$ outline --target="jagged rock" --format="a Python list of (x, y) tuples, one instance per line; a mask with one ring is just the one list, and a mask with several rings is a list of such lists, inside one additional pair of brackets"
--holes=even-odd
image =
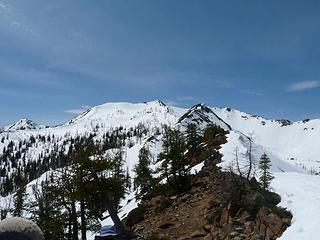
[(258, 228), (261, 234), (265, 235), (265, 239), (268, 240), (274, 239), (280, 236), (287, 227), (287, 225), (285, 221), (280, 217), (269, 209), (265, 207), (264, 207), (262, 208), (261, 208), (257, 216), (258, 220)]
[(177, 198), (177, 196), (171, 196), (170, 199), (172, 200), (176, 200)]
[(268, 214), (264, 220), (264, 224), (271, 230), (274, 235), (275, 236), (279, 236), (280, 233), (282, 233), (284, 227), (284, 223), (280, 217), (273, 213)]
[(242, 212), (242, 213), (239, 217), (241, 220), (245, 222), (246, 221), (248, 221), (252, 219), (251, 215), (246, 211)]
[(206, 235), (203, 239), (204, 240), (213, 240), (213, 236), (210, 234)]
[(174, 224), (169, 222), (165, 222), (158, 225), (160, 226), (157, 228), (163, 229), (167, 229), (173, 226), (174, 226)]
[(235, 227), (235, 231), (237, 232), (241, 232), (245, 229), (242, 227), (241, 227), (237, 226), (239, 227)]
[(229, 235), (230, 237), (234, 237), (239, 235), (239, 233), (235, 231), (233, 233), (232, 231)]
[(251, 215), (256, 215), (259, 210), (263, 205), (264, 204), (264, 200), (262, 195), (258, 193), (250, 193), (242, 196), (241, 197), (239, 204)]
[(196, 231), (191, 234), (191, 238), (202, 237), (204, 237), (208, 234), (203, 231), (197, 230), (199, 231)]
[(285, 119), (278, 119), (274, 121), (279, 122), (277, 123), (281, 124), (282, 127), (291, 125), (293, 123), (289, 120)]
[(186, 201), (189, 197), (190, 199), (190, 194), (185, 194), (181, 197), (182, 201)]
[(155, 211), (157, 213), (161, 213), (164, 209), (168, 208), (173, 202), (173, 200), (169, 199), (171, 198), (161, 197), (157, 202), (156, 200), (156, 204), (157, 208), (156, 206)]
[(244, 223), (244, 228), (245, 226), (246, 231), (250, 233), (254, 231), (255, 224), (253, 223), (255, 222), (249, 221)]
[(239, 209), (240, 211), (242, 207), (238, 202), (234, 201), (231, 201), (228, 205), (227, 209), (228, 207), (229, 216), (233, 218), (234, 217), (236, 216), (239, 211)]
[(259, 211), (257, 215), (257, 217), (258, 223), (263, 224), (263, 222), (266, 216), (270, 213), (270, 209), (269, 209), (266, 207), (262, 207)]
[(220, 226), (222, 226), (228, 223), (229, 223), (229, 212), (227, 208), (223, 208), (221, 215), (220, 222)]

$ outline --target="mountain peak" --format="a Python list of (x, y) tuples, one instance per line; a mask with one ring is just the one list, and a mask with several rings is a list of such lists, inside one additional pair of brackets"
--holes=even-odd
[(160, 106), (164, 106), (163, 107), (167, 106), (163, 101), (159, 100), (153, 100), (155, 101), (143, 102), (146, 104), (156, 104)]
[(178, 121), (178, 123), (185, 124), (195, 123), (198, 124), (202, 125), (213, 124), (217, 125), (226, 130), (230, 130), (232, 129), (230, 125), (225, 122), (217, 115), (206, 105), (202, 103), (199, 103), (190, 108)]
[(4, 128), (5, 131), (9, 131), (26, 130), (38, 129), (40, 128), (39, 125), (35, 123), (31, 120), (27, 118), (22, 118), (15, 123)]
[(190, 108), (190, 111), (203, 111), (208, 113), (213, 112), (208, 106), (203, 103), (199, 103)]

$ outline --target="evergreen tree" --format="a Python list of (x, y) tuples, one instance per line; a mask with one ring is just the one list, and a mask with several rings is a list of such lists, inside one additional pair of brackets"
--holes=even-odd
[(187, 154), (188, 158), (190, 159), (192, 163), (197, 163), (198, 161), (199, 154), (200, 150), (199, 144), (201, 143), (201, 136), (200, 136), (198, 127), (196, 124), (192, 123), (187, 125), (186, 134), (186, 141), (188, 153)]
[(162, 151), (163, 152), (159, 153), (157, 161), (160, 162), (161, 162), (161, 164), (157, 170), (161, 173), (161, 175), (167, 179), (167, 183), (169, 180), (169, 175), (170, 175), (169, 171), (169, 167), (171, 155), (172, 141), (172, 131), (169, 127), (165, 126), (164, 131), (162, 142)]
[(26, 208), (26, 204), (25, 202), (27, 194), (26, 193), (26, 186), (27, 182), (26, 178), (22, 177), (21, 178), (20, 187), (19, 187), (14, 195), (13, 208), (13, 210), (12, 215), (16, 217), (22, 217), (23, 213), (23, 209), (24, 211)]
[(259, 166), (259, 167), (261, 174), (260, 179), (259, 177), (261, 187), (264, 193), (267, 191), (270, 185), (270, 183), (274, 178), (271, 173), (270, 170), (271, 165), (271, 161), (267, 154), (265, 153), (263, 154), (262, 155), (260, 159)]
[[(81, 234), (82, 240), (86, 240), (86, 234), (87, 230), (96, 230), (95, 220), (99, 218), (102, 219), (102, 215), (107, 209), (119, 232), (125, 234), (123, 226), (117, 215), (117, 208), (121, 199), (124, 195), (125, 189), (126, 176), (123, 170), (123, 154), (120, 148), (119, 150), (114, 158), (106, 156), (100, 152), (100, 148), (94, 144), (92, 139), (84, 139), (79, 145), (75, 146), (75, 155), (73, 156), (74, 180), (76, 188), (74, 196), (79, 203), (80, 207)], [(95, 229), (90, 229), (92, 227)]]
[(174, 178), (178, 177), (179, 178), (184, 176), (188, 174), (189, 170), (188, 171), (189, 164), (188, 160), (185, 154), (187, 149), (185, 139), (182, 133), (178, 130), (173, 130), (172, 132), (172, 136), (171, 157), (171, 172), (170, 172), (174, 177)]
[(125, 187), (127, 190), (128, 191), (130, 192), (132, 187), (132, 179), (130, 175), (129, 169), (128, 166), (126, 172)]
[(188, 159), (185, 154), (187, 149), (186, 146), (185, 139), (182, 133), (179, 130), (167, 128), (166, 127), (165, 132), (163, 139), (163, 150), (158, 157), (158, 161), (161, 161), (161, 165), (158, 170), (163, 176), (167, 178), (167, 182), (172, 184), (178, 191), (183, 191), (187, 185), (189, 181), (189, 163)]
[(121, 147), (116, 149), (115, 155), (112, 160), (113, 162), (113, 169), (114, 173), (113, 173), (114, 178), (118, 180), (122, 180), (126, 178), (125, 173), (123, 166), (125, 162), (124, 159), (124, 154), (122, 149)]
[(140, 192), (138, 193), (138, 197), (140, 197), (147, 193), (150, 193), (155, 184), (152, 175), (153, 171), (150, 167), (151, 162), (150, 157), (150, 152), (148, 148), (144, 147), (139, 151), (139, 159), (138, 163), (134, 168), (135, 175), (134, 182), (134, 187), (135, 189), (140, 188)]
[(215, 165), (218, 163), (218, 159), (220, 159), (219, 153), (217, 150), (220, 146), (221, 145), (221, 141), (220, 137), (225, 134), (225, 131), (221, 128), (220, 127), (215, 125), (216, 124), (208, 124), (204, 130), (203, 133), (203, 137), (204, 147), (202, 151), (202, 157), (205, 159), (212, 161), (213, 165), (217, 166)]
[(64, 229), (68, 220), (66, 216), (62, 211), (63, 206), (55, 194), (55, 190), (53, 189), (53, 185), (50, 185), (46, 182), (42, 182), (41, 186), (42, 187), (38, 189), (37, 187), (33, 188), (33, 192), (35, 197), (35, 201), (31, 203), (31, 208), (32, 218), (43, 231), (45, 240), (73, 239), (71, 236), (71, 230), (67, 233), (65, 233)]

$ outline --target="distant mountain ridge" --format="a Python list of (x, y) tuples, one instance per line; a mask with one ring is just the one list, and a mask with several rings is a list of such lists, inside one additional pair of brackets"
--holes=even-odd
[[(54, 127), (47, 127), (37, 124), (30, 120), (25, 118), (20, 120), (16, 123), (6, 127), (2, 131), (1, 135), (7, 134), (10, 139), (15, 141), (28, 138), (32, 135), (54, 135), (62, 137), (67, 136), (87, 135), (91, 132), (99, 130), (97, 134), (100, 135), (108, 131), (113, 128), (122, 127), (128, 128), (143, 124), (149, 129), (153, 129), (162, 125), (172, 125), (176, 124), (184, 126), (190, 123), (194, 123), (200, 126), (210, 123), (216, 124), (227, 130), (234, 130), (253, 137), (255, 144), (260, 145), (264, 148), (280, 158), (294, 165), (297, 165), (313, 173), (320, 172), (320, 153), (318, 153), (318, 141), (314, 140), (320, 138), (320, 119), (305, 120), (294, 122), (287, 120), (269, 120), (258, 116), (252, 115), (230, 108), (225, 108), (209, 107), (204, 104), (197, 104), (189, 109), (185, 109), (166, 105), (166, 104), (159, 100), (136, 104), (123, 102), (117, 103), (108, 103), (93, 107), (66, 123), (62, 125)], [(5, 143), (0, 143), (0, 152), (9, 142)]]

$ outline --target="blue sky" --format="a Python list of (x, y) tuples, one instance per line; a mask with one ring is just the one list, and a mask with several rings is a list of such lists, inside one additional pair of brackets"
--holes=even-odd
[(40, 123), (53, 124), (64, 122), (86, 107), (112, 101), (140, 102), (159, 99), (178, 106), (188, 107), (197, 102), (203, 102), (211, 106), (230, 106), (246, 112), (260, 115), (270, 118), (283, 118), (296, 119), (320, 117), (319, 103), (320, 77), (320, 1), (236, 0), (224, 1), (207, 0), (63, 0), (0, 0), (0, 126), (14, 122), (22, 117), (28, 117)]

